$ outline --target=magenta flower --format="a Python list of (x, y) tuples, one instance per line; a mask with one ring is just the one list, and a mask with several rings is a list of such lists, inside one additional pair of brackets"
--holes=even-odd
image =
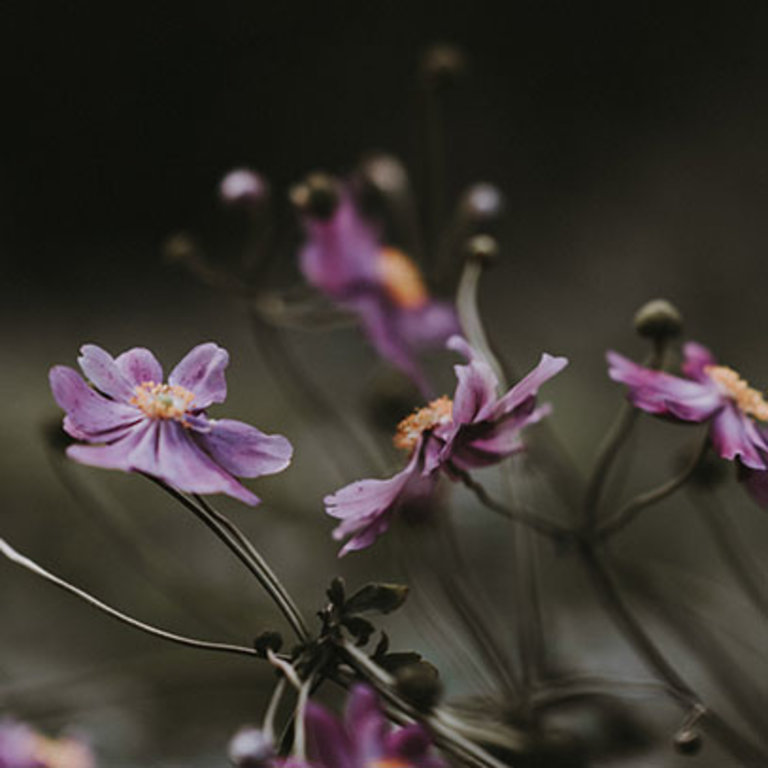
[(305, 226), (307, 239), (300, 252), (300, 267), (307, 281), (358, 317), (366, 334), (377, 352), (409, 376), (426, 392), (426, 383), (418, 361), (419, 350), (440, 345), (459, 330), (456, 312), (451, 304), (431, 298), (419, 269), (405, 253), (383, 243), (380, 232), (359, 213), (349, 192), (343, 190), (334, 212), (326, 219), (305, 215)]
[(97, 467), (141, 472), (160, 479), (181, 491), (204, 494), (224, 493), (251, 505), (259, 504), (259, 498), (236, 480), (235, 476), (252, 478), (281, 471), (291, 462), (292, 446), (284, 436), (267, 434), (238, 420), (208, 418), (205, 409), (226, 399), (225, 369), (229, 361), (228, 353), (213, 342), (194, 347), (169, 374), (168, 383), (163, 383), (163, 370), (153, 354), (148, 349), (134, 348), (114, 358), (96, 345), (83, 345), (78, 361), (91, 386), (72, 368), (57, 365), (50, 370), (50, 383), (56, 403), (67, 413), (62, 424), (69, 435), (86, 443), (71, 446), (66, 450), (69, 457), (81, 463)]
[(446, 763), (434, 753), (429, 735), (421, 725), (414, 724), (394, 730), (382, 712), (375, 692), (368, 685), (356, 684), (350, 692), (343, 722), (313, 702), (308, 703), (305, 720), (307, 733), (308, 750), (312, 765), (316, 768), (446, 768)]
[(454, 480), (459, 472), (492, 465), (524, 448), (520, 435), (523, 428), (537, 422), (551, 411), (550, 405), (536, 406), (536, 397), (540, 386), (567, 366), (567, 359), (544, 354), (536, 367), (502, 397), (498, 396), (498, 379), (489, 365), (477, 355), (463, 338), (455, 336), (447, 342), (450, 348), (464, 355), (468, 361), (466, 365), (455, 365), (457, 384), (453, 400), (443, 396), (401, 421), (394, 439), (395, 446), (410, 453), (410, 460), (402, 471), (387, 480), (368, 479), (355, 482), (326, 497), (326, 514), (342, 520), (332, 534), (337, 540), (351, 536), (339, 555), (366, 547), (388, 529), (393, 515), (405, 506), (431, 494), (441, 471)]
[(647, 412), (681, 421), (698, 423), (710, 420), (710, 438), (715, 449), (722, 458), (739, 461), (743, 466), (756, 470), (764, 470), (768, 467), (764, 453), (768, 451), (767, 441), (753, 420), (768, 421), (768, 404), (758, 391), (750, 387), (734, 370), (718, 364), (708, 349), (698, 343), (690, 342), (684, 345), (684, 362), (682, 368), (685, 378), (641, 366), (614, 352), (608, 352), (609, 377), (629, 386), (629, 398), (635, 406)]

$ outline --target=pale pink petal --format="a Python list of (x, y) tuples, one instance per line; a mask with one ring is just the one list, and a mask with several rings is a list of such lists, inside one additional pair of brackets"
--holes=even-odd
[(94, 384), (97, 389), (115, 400), (126, 403), (134, 396), (134, 386), (127, 380), (111, 355), (101, 348), (92, 344), (87, 344), (81, 347), (78, 363), (88, 379)]
[[(714, 448), (721, 457), (732, 460), (738, 457), (742, 464), (753, 469), (763, 470), (767, 468), (766, 463), (759, 450), (765, 450), (765, 444), (748, 417), (741, 413), (736, 407), (729, 403), (714, 417), (711, 428), (711, 437)], [(761, 441), (756, 447), (755, 440)]]
[(225, 400), (227, 391), (225, 376), (225, 370), (229, 362), (229, 356), (227, 351), (212, 342), (197, 345), (177, 364), (168, 377), (169, 384), (181, 386), (196, 395), (191, 407), (198, 409), (203, 409), (213, 403), (220, 403)]
[(353, 746), (351, 741), (340, 721), (320, 706), (311, 701), (307, 705), (305, 713), (305, 724), (308, 752), (312, 758), (312, 762), (320, 768), (360, 768), (354, 758)]
[(281, 435), (268, 435), (250, 425), (234, 419), (208, 420), (211, 429), (203, 434), (192, 433), (196, 442), (225, 470), (236, 476), (252, 478), (278, 472), (286, 468), (290, 463), (293, 451), (291, 443)]
[(163, 382), (163, 372), (162, 367), (151, 351), (145, 348), (137, 347), (126, 351), (116, 358), (115, 363), (125, 377), (134, 387), (147, 382), (158, 383)]
[(568, 365), (568, 359), (564, 357), (557, 357), (544, 353), (536, 367), (530, 372), (500, 399), (493, 412), (497, 417), (510, 412), (532, 397), (536, 396), (540, 387)]
[(704, 369), (709, 366), (717, 365), (717, 362), (709, 350), (704, 346), (696, 342), (687, 342), (683, 347), (684, 361), (682, 367), (683, 373), (690, 378), (700, 381), (707, 381), (708, 377)]
[(154, 475), (157, 462), (157, 423), (149, 420), (145, 420), (135, 426), (126, 430), (120, 438), (106, 445), (72, 445), (67, 448), (67, 454), (71, 459), (86, 465), (100, 468), (127, 471), (143, 471)]
[(153, 475), (159, 477), (174, 487), (183, 491), (202, 494), (223, 493), (252, 506), (259, 504), (259, 499), (222, 468), (191, 439), (187, 429), (173, 421), (164, 421), (160, 425), (157, 453), (157, 466), (147, 471)]
[(49, 373), (49, 380), (54, 397), (58, 405), (68, 413), (65, 425), (73, 436), (85, 439), (94, 439), (105, 433), (137, 422), (143, 418), (141, 412), (135, 407), (108, 399), (91, 388), (75, 370), (66, 366), (54, 366)]

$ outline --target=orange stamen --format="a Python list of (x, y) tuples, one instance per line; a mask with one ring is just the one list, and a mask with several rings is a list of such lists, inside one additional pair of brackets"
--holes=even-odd
[(720, 386), (723, 391), (730, 397), (744, 414), (750, 415), (761, 421), (768, 421), (768, 403), (759, 391), (750, 387), (746, 381), (740, 377), (737, 372), (726, 366), (713, 365), (704, 367), (705, 373)]
[(184, 418), (194, 398), (194, 394), (181, 386), (164, 384), (147, 381), (134, 388), (135, 396), (128, 401), (136, 406), (151, 418), (168, 420), (172, 419), (183, 422)]
[(416, 264), (404, 253), (396, 248), (384, 247), (379, 252), (376, 267), (378, 276), (390, 298), (398, 305), (404, 308), (413, 309), (423, 306), (428, 300), (428, 292), (422, 276)]
[(424, 432), (437, 426), (450, 423), (452, 419), (453, 402), (445, 395), (431, 402), (427, 406), (417, 410), (399, 423), (393, 441), (396, 448), (410, 452), (414, 449), (419, 439)]

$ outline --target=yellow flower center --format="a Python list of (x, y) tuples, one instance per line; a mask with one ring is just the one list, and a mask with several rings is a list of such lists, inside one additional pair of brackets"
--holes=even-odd
[(411, 768), (411, 764), (398, 759), (392, 759), (388, 759), (369, 761), (367, 764), (367, 768)]
[(147, 381), (135, 387), (135, 395), (128, 401), (137, 407), (151, 418), (168, 420), (172, 419), (183, 422), (184, 418), (194, 398), (194, 394), (181, 386), (175, 385), (163, 384)]
[(38, 761), (49, 768), (93, 768), (93, 760), (87, 748), (82, 744), (74, 740), (66, 738), (58, 739), (51, 739), (37, 735), (34, 753)]
[(412, 309), (422, 307), (428, 300), (428, 292), (420, 271), (416, 265), (408, 256), (398, 249), (390, 247), (384, 247), (379, 252), (376, 267), (378, 275), (389, 297), (398, 305), (404, 308)]
[(704, 367), (705, 373), (720, 386), (721, 390), (734, 401), (738, 408), (745, 414), (750, 415), (761, 421), (768, 421), (768, 403), (759, 391), (750, 387), (746, 381), (740, 377), (737, 372), (726, 366), (713, 365)]
[(452, 419), (453, 404), (451, 399), (445, 395), (431, 402), (427, 406), (417, 410), (400, 422), (393, 440), (395, 447), (409, 452), (413, 450), (424, 431), (432, 429), (437, 426), (450, 423)]

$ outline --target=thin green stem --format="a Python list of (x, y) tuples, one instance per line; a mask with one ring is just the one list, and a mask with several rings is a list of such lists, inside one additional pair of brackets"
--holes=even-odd
[(482, 484), (472, 478), (469, 472), (458, 467), (454, 463), (449, 463), (450, 472), (458, 477), (466, 487), (472, 491), (483, 505), (507, 519), (525, 526), (547, 537), (557, 541), (564, 541), (572, 537), (572, 531), (539, 515), (524, 509), (513, 509), (491, 497)]
[(53, 584), (59, 588), (74, 595), (114, 618), (134, 628), (156, 637), (181, 645), (198, 649), (258, 657), (256, 650), (252, 648), (228, 644), (206, 641), (175, 634), (148, 624), (129, 616), (108, 605), (90, 594), (46, 570), (27, 557), (21, 554), (8, 544), (4, 539), (0, 538), (0, 553), (11, 561)]
[(596, 534), (598, 539), (606, 539), (625, 528), (635, 517), (642, 510), (667, 498), (687, 482), (696, 470), (709, 447), (709, 435), (707, 434), (693, 453), (687, 464), (678, 474), (659, 486), (655, 488), (637, 495), (626, 503), (616, 514), (597, 529)]
[(274, 575), (271, 571), (262, 569), (263, 558), (254, 559), (249, 551), (219, 518), (204, 507), (198, 505), (178, 491), (157, 478), (144, 475), (189, 510), (209, 528), (235, 555), (256, 578), (267, 593), (280, 610), (300, 640), (305, 641), (309, 639), (310, 635), (301, 615), (296, 612), (292, 600), (287, 600), (284, 588), (277, 588), (273, 582)]

